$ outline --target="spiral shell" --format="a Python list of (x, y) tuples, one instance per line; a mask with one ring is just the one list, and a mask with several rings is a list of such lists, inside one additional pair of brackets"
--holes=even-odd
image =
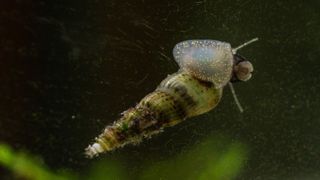
[(134, 107), (122, 113), (122, 117), (116, 121), (111, 125), (107, 126), (101, 135), (95, 139), (95, 143), (87, 147), (86, 154), (89, 157), (94, 157), (101, 153), (114, 150), (128, 144), (137, 144), (144, 138), (148, 138), (155, 134), (160, 133), (165, 127), (169, 127), (181, 122), (187, 118), (205, 113), (214, 108), (220, 101), (222, 94), (222, 88), (217, 88), (210, 82), (205, 82), (193, 76), (189, 73), (185, 71), (179, 71), (163, 80), (156, 90), (145, 97)]
[(233, 61), (233, 55), (231, 45), (228, 43), (215, 40), (189, 40), (178, 43), (173, 50), (173, 55), (176, 61), (179, 65), (181, 69), (185, 70), (201, 80), (212, 82), (218, 88), (225, 86), (229, 81), (231, 77), (232, 73)]
[[(114, 150), (128, 144), (134, 144), (139, 143), (142, 139), (151, 137), (153, 135), (161, 132), (165, 127), (169, 127), (181, 122), (187, 118), (199, 115), (207, 112), (213, 109), (219, 102), (222, 96), (223, 88), (230, 80), (233, 73), (234, 53), (236, 58), (240, 57), (235, 55), (237, 50), (257, 40), (259, 40), (255, 38), (232, 50), (229, 43), (212, 40), (189, 40), (178, 43), (174, 48), (173, 53), (175, 60), (180, 65), (180, 70), (164, 79), (156, 89), (145, 97), (135, 106), (122, 113), (122, 116), (112, 124), (106, 127), (104, 131), (96, 138), (94, 143), (86, 148), (85, 154), (89, 157), (94, 157), (101, 153)], [(235, 72), (240, 80), (245, 81), (250, 78), (253, 67), (250, 62), (244, 61), (236, 64)], [(231, 91), (234, 91), (230, 82)]]

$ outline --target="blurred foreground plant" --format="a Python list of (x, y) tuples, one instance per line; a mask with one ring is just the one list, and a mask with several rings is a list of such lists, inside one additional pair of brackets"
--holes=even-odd
[(180, 153), (179, 155), (172, 159), (157, 163), (151, 166), (146, 170), (142, 176), (142, 179), (182, 179), (213, 180), (225, 180), (234, 179), (240, 172), (247, 158), (247, 153), (246, 149), (244, 145), (237, 142), (231, 142), (226, 138), (220, 137), (216, 138), (212, 137), (201, 143), (195, 147), (195, 148), (185, 152)]
[[(220, 136), (212, 136), (200, 143), (193, 148), (180, 153), (176, 156), (167, 160), (155, 163), (147, 159), (144, 161), (144, 171), (141, 172), (139, 179), (145, 180), (154, 179), (178, 179), (207, 180), (225, 180), (234, 179), (240, 172), (247, 158), (247, 152), (245, 146), (237, 142), (231, 142), (230, 139)], [(62, 173), (54, 173), (48, 169), (46, 165), (36, 158), (23, 152), (15, 152), (8, 146), (0, 143), (0, 165), (12, 171), (13, 175), (17, 176), (18, 178), (34, 180), (51, 180), (78, 179), (80, 178), (72, 174)], [(85, 172), (86, 176), (81, 179), (100, 180), (117, 180), (136, 179), (137, 177), (128, 178), (129, 175), (124, 167), (114, 160), (106, 159), (99, 161), (93, 165), (89, 172)]]
[(50, 171), (40, 160), (33, 157), (23, 152), (16, 152), (12, 150), (9, 146), (0, 143), (0, 166), (2, 166), (12, 171), (12, 173), (20, 179), (37, 180), (63, 180), (72, 179), (72, 177), (68, 174), (57, 174)]

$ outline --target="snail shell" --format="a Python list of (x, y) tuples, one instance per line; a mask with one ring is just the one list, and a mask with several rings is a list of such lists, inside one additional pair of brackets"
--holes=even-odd
[(205, 82), (193, 76), (189, 73), (185, 71), (180, 71), (169, 76), (160, 83), (156, 90), (146, 96), (134, 107), (122, 113), (122, 117), (113, 123), (113, 124), (106, 127), (102, 134), (97, 137), (94, 143), (86, 148), (86, 155), (91, 158), (101, 153), (114, 150), (128, 144), (136, 144), (145, 138), (149, 138), (153, 135), (161, 132), (163, 128), (172, 126), (181, 122), (187, 118), (199, 115), (207, 112), (213, 109), (219, 102), (222, 96), (223, 88), (217, 88), (210, 82)]
[(228, 43), (215, 40), (188, 40), (179, 43), (174, 47), (173, 51), (173, 55), (175, 60), (178, 64), (180, 68), (188, 72), (197, 78), (206, 81), (212, 82), (216, 88), (220, 88), (226, 85), (230, 80), (232, 74), (233, 64), (233, 55), (231, 45)]
[[(181, 122), (187, 118), (199, 115), (207, 112), (214, 108), (219, 102), (222, 96), (223, 87), (229, 82), (233, 73), (234, 54), (239, 49), (257, 40), (257, 38), (247, 42), (232, 50), (229, 43), (212, 40), (190, 40), (181, 42), (176, 45), (173, 51), (174, 58), (179, 65), (181, 70), (169, 76), (161, 82), (159, 86), (152, 92), (146, 96), (134, 107), (122, 113), (122, 117), (107, 127), (96, 139), (94, 143), (86, 148), (86, 156), (93, 157), (103, 152), (110, 151), (131, 143), (135, 144), (140, 142), (144, 138), (148, 138), (155, 134), (160, 133), (165, 127), (169, 127)], [(247, 61), (242, 61), (241, 56), (234, 56), (239, 59), (239, 63), (235, 63), (235, 72), (238, 80), (245, 81), (250, 79), (253, 68), (252, 64)]]

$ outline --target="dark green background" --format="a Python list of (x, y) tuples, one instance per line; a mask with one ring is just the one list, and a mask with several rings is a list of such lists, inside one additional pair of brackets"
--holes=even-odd
[[(64, 0), (48, 1), (15, 0), (17, 1), (1, 0), (0, 6), (0, 141), (7, 143), (17, 149), (23, 149), (42, 157), (45, 163), (54, 169), (68, 169), (79, 174), (97, 160), (84, 159), (83, 150), (101, 131), (105, 125), (113, 122), (121, 112), (134, 105), (145, 95), (153, 90), (166, 75), (177, 71), (178, 67), (172, 58), (172, 49), (175, 44), (185, 39), (203, 38), (227, 41), (236, 46), (254, 37), (259, 37), (260, 41), (238, 51), (254, 64), (255, 72), (250, 82), (235, 85), (239, 98), (245, 109), (244, 114), (239, 113), (227, 87), (220, 105), (215, 110), (207, 114), (182, 123), (147, 141), (138, 146), (129, 146), (109, 154), (104, 155), (99, 159), (112, 159), (119, 162), (133, 176), (144, 168), (141, 162), (147, 160), (155, 163), (180, 153), (181, 151), (192, 147), (212, 133), (221, 133), (233, 140), (246, 144), (249, 150), (248, 159), (238, 179), (320, 179), (320, 100), (319, 96), (320, 64), (320, 1), (316, 0), (267, 1), (249, 0), (242, 1), (220, 0), (175, 1), (167, 0), (134, 0), (130, 1), (104, 0), (68, 1)], [(4, 171), (6, 177), (10, 177), (10, 172)]]

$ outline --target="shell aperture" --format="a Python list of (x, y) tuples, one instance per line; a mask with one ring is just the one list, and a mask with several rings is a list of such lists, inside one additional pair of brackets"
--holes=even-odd
[(218, 88), (225, 86), (229, 81), (231, 77), (232, 73), (233, 63), (233, 55), (231, 45), (228, 43), (215, 40), (188, 40), (179, 43), (174, 47), (173, 51), (173, 55), (180, 68), (187, 71), (196, 77), (202, 80), (212, 82)]

